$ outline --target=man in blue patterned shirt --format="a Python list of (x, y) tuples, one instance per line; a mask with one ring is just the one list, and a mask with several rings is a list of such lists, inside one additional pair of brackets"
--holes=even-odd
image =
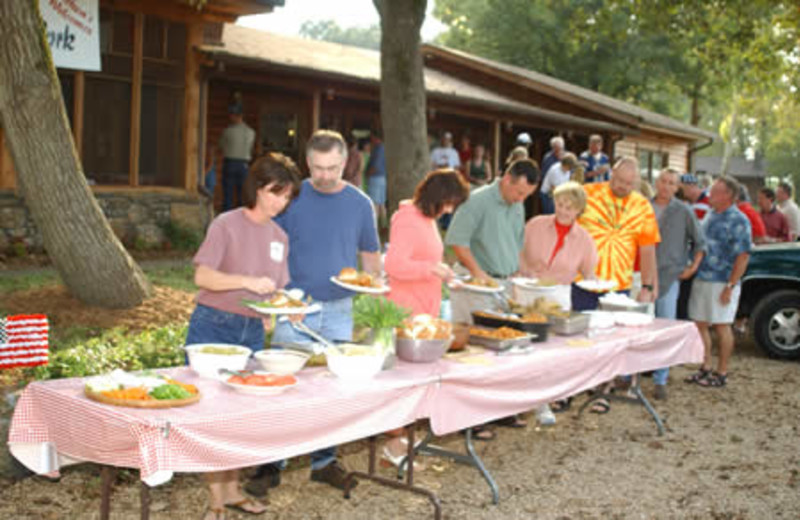
[(580, 155), (579, 160), (583, 165), (585, 170), (584, 175), (585, 183), (602, 182), (610, 181), (611, 166), (609, 158), (603, 151), (603, 138), (597, 134), (592, 134), (589, 139), (589, 149)]
[[(746, 269), (752, 245), (749, 219), (738, 210), (735, 203), (739, 192), (739, 184), (733, 178), (721, 177), (711, 187), (709, 202), (712, 209), (704, 218), (701, 225), (706, 242), (705, 253), (693, 285), (689, 305), (689, 317), (696, 322), (704, 343), (705, 351), (703, 366), (686, 380), (707, 387), (724, 387), (727, 379), (728, 362), (734, 347), (734, 338), (731, 326), (735, 318), (740, 294), (740, 281)], [(718, 339), (719, 354), (717, 371), (712, 372), (710, 327), (713, 327)]]

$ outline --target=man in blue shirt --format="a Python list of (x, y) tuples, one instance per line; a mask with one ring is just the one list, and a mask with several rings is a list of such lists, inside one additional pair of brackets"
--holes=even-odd
[[(344, 140), (338, 132), (318, 130), (311, 137), (305, 149), (310, 177), (302, 183), (299, 195), (275, 221), (286, 231), (289, 239), (289, 268), (291, 279), (289, 287), (301, 289), (323, 307), (320, 312), (306, 316), (304, 324), (331, 341), (350, 341), (352, 336), (352, 292), (333, 284), (329, 278), (338, 275), (343, 267), (357, 268), (359, 256), (364, 270), (376, 276), (380, 271), (380, 250), (373, 209), (369, 197), (342, 179), (347, 156), (347, 148)], [(336, 459), (336, 447), (330, 447), (311, 454), (311, 479), (343, 489), (346, 472)], [(260, 497), (266, 495), (267, 489), (279, 483), (276, 471), (283, 464), (272, 464), (260, 467), (259, 472), (246, 486), (247, 492)], [(311, 342), (310, 338), (294, 330), (289, 323), (282, 322), (277, 325), (272, 336), (272, 343), (294, 343)]]
[[(746, 270), (752, 245), (749, 219), (736, 207), (740, 185), (732, 178), (723, 177), (716, 180), (710, 190), (709, 201), (712, 211), (705, 216), (701, 225), (706, 242), (705, 253), (693, 284), (689, 304), (689, 317), (696, 322), (704, 343), (705, 353), (702, 367), (686, 380), (707, 387), (722, 387), (726, 385), (728, 362), (734, 347), (734, 338), (731, 325), (734, 321), (740, 295), (740, 280)], [(710, 332), (712, 325), (719, 341), (719, 355), (717, 372), (711, 370), (711, 350), (712, 342)]]
[(603, 138), (599, 135), (595, 134), (590, 136), (589, 141), (589, 150), (585, 151), (580, 155), (579, 160), (583, 165), (585, 169), (584, 175), (585, 183), (602, 182), (609, 181), (611, 166), (608, 156), (602, 151), (603, 145)]

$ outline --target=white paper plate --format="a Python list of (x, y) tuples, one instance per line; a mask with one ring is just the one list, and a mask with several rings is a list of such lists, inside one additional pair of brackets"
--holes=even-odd
[(450, 288), (458, 290), (459, 289), (468, 290), (473, 292), (489, 294), (496, 293), (500, 293), (506, 289), (501, 285), (497, 287), (486, 287), (473, 285), (466, 283), (463, 281), (455, 281), (450, 284)]
[(366, 287), (347, 283), (340, 280), (335, 276), (331, 276), (330, 281), (337, 285), (341, 287), (349, 290), (355, 292), (370, 294), (383, 294), (387, 293), (391, 290), (388, 286), (384, 285), (380, 287)]
[(526, 289), (533, 289), (544, 292), (549, 291), (555, 291), (559, 285), (539, 285), (539, 280), (535, 278), (515, 277), (510, 280), (513, 284)]
[(654, 317), (648, 314), (636, 312), (614, 312), (614, 317), (616, 324), (623, 326), (636, 327), (640, 327), (649, 325), (653, 323)]
[(247, 307), (261, 314), (270, 315), (281, 315), (312, 314), (320, 311), (322, 306), (318, 303), (313, 303), (304, 307), (297, 307), (275, 308), (261, 307), (250, 304), (247, 305)]
[(581, 280), (575, 284), (582, 289), (593, 292), (607, 292), (612, 290), (617, 287), (617, 282), (613, 280)]
[[(269, 396), (281, 394), (287, 390), (296, 386), (299, 382), (297, 379), (294, 384), (279, 386), (264, 386), (246, 385), (230, 383), (226, 380), (232, 376), (228, 375), (219, 380), (224, 385), (239, 393), (251, 395)], [(267, 375), (272, 374), (269, 372), (259, 371), (255, 371), (254, 374), (259, 375)]]

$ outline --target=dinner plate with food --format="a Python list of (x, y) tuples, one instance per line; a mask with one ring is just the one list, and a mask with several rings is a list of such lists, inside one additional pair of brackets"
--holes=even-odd
[(239, 393), (266, 396), (279, 394), (297, 385), (298, 381), (294, 375), (289, 374), (283, 375), (262, 371), (252, 371), (254, 372), (226, 373), (221, 381), (224, 385)]
[(368, 273), (359, 271), (350, 267), (346, 267), (341, 270), (339, 274), (330, 278), (331, 282), (341, 287), (349, 290), (355, 292), (373, 294), (383, 294), (389, 292), (390, 289), (380, 278)]
[(500, 293), (504, 291), (504, 287), (497, 281), (491, 278), (479, 278), (471, 277), (464, 280), (456, 280), (450, 286), (455, 289), (464, 289), (481, 293)]
[(101, 403), (116, 406), (139, 408), (166, 408), (186, 406), (200, 401), (201, 395), (196, 387), (173, 379), (165, 375), (149, 371), (133, 373), (118, 369), (108, 374), (87, 379), (84, 389), (84, 393), (88, 398)]
[(264, 301), (244, 300), (243, 304), (249, 308), (261, 314), (272, 315), (309, 314), (321, 311), (321, 306), (317, 303), (310, 302), (310, 298), (306, 299), (303, 298), (303, 291), (299, 289), (291, 289), (289, 290), (279, 290), (270, 298)]

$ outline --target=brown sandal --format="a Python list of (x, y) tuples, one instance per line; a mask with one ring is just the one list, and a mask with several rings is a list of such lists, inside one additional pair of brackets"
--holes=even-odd
[[(248, 515), (258, 516), (264, 514), (267, 510), (267, 506), (250, 498), (244, 498), (239, 501), (225, 504), (225, 507), (232, 510)], [(263, 510), (257, 512), (247, 508), (246, 506), (250, 506), (252, 508), (263, 507)]]

